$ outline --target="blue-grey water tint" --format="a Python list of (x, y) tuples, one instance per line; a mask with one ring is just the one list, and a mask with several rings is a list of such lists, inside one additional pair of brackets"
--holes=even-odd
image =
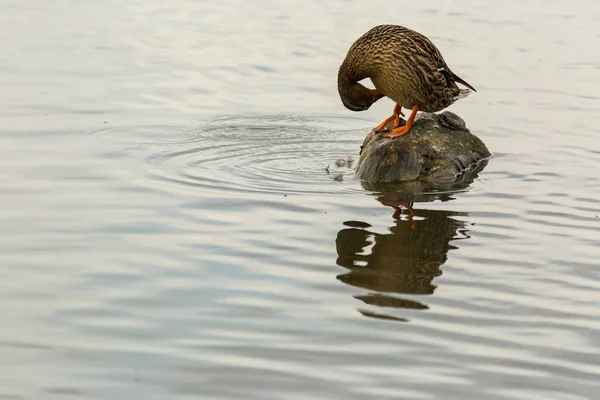
[[(523, 1), (481, 2), (313, 1), (41, 1), (5, 0), (0, 3), (0, 252), (2, 261), (0, 287), (0, 399), (353, 399), (376, 398), (447, 399), (595, 399), (600, 388), (600, 128), (600, 13), (595, 2)], [(495, 156), (468, 188), (415, 204), (416, 218), (392, 218), (393, 210), (362, 186), (348, 165), (336, 166), (336, 159), (355, 159), (366, 132), (390, 114), (394, 104), (384, 98), (363, 114), (342, 107), (336, 91), (336, 71), (353, 39), (379, 23), (398, 23), (425, 33), (438, 45), (452, 69), (479, 90), (451, 107), (491, 149)]]

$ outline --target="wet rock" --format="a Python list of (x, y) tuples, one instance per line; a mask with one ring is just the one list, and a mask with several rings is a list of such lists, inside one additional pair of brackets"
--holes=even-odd
[(392, 139), (383, 137), (385, 132), (376, 133), (372, 130), (366, 137), (361, 148), (361, 153), (356, 172), (360, 179), (371, 184), (380, 184), (417, 181), (426, 186), (433, 182), (447, 182), (456, 181), (460, 176), (488, 158), (491, 154), (483, 142), (468, 130), (464, 121), (454, 113), (446, 111), (439, 114), (423, 113), (418, 117), (410, 131), (402, 137)]
[(335, 163), (337, 167), (341, 167), (346, 166), (347, 162), (346, 163), (346, 159), (342, 158), (338, 158)]
[(442, 179), (436, 179), (429, 177), (408, 181), (389, 183), (375, 183), (364, 181), (360, 181), (363, 188), (375, 195), (378, 201), (385, 205), (394, 206), (405, 202), (414, 203), (421, 203), (437, 201), (447, 202), (454, 199), (457, 193), (467, 190), (473, 181), (477, 178), (479, 173), (487, 166), (488, 160), (484, 158), (465, 169), (460, 174)]

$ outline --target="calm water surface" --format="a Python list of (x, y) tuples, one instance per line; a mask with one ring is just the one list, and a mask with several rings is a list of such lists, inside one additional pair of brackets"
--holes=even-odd
[[(0, 255), (0, 325), (0, 399), (354, 399), (377, 398), (438, 399), (597, 399), (600, 388), (600, 101), (600, 8), (593, 1), (462, 2), (460, 8), (450, 2), (342, 1), (69, 1), (0, 1)], [(353, 113), (342, 107), (336, 92), (336, 70), (352, 41), (378, 23), (400, 23), (427, 34), (439, 46), (451, 67), (480, 91), (451, 107), (496, 155), (469, 186), (456, 192), (420, 197), (413, 222), (404, 214), (395, 220), (388, 199), (362, 187), (348, 166), (335, 166), (337, 158), (357, 158), (362, 138), (394, 108), (390, 100), (381, 100), (366, 113)]]

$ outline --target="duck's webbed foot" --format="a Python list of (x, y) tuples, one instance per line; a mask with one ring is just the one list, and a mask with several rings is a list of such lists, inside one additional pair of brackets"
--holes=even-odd
[(390, 131), (384, 134), (384, 137), (392, 138), (396, 138), (404, 135), (410, 130), (414, 123), (415, 118), (418, 110), (418, 105), (413, 105), (411, 113), (405, 125), (401, 127), (397, 127), (397, 125)]
[(375, 132), (379, 132), (384, 131), (387, 126), (390, 122), (394, 121), (392, 128), (393, 129), (398, 127), (400, 118), (400, 115), (404, 116), (404, 115), (401, 110), (401, 106), (398, 104), (396, 104), (393, 114), (376, 127), (374, 129)]

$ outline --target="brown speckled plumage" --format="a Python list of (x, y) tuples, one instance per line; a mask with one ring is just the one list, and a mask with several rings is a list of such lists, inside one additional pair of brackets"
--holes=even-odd
[[(425, 36), (413, 30), (398, 25), (381, 25), (373, 28), (360, 37), (350, 48), (346, 57), (340, 67), (338, 75), (338, 90), (343, 103), (348, 108), (355, 111), (367, 110), (372, 103), (385, 95), (396, 102), (400, 107), (417, 109), (428, 112), (437, 112), (447, 107), (458, 99), (467, 95), (471, 91), (457, 87), (457, 81), (475, 91), (475, 89), (451, 71), (436, 46)], [(369, 89), (357, 82), (370, 77), (376, 90)]]

